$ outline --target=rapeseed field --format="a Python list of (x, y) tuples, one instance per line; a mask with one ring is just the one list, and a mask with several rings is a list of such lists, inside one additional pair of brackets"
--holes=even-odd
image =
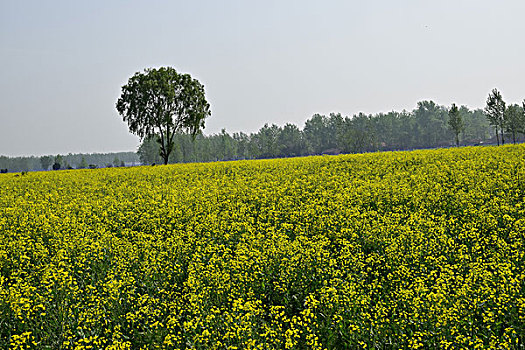
[(48, 172), (0, 175), (0, 349), (289, 349), (378, 348), (509, 349), (525, 347), (525, 146), (470, 148), (160, 166)]

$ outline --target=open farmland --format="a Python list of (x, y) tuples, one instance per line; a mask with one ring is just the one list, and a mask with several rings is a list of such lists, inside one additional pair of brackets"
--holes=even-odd
[(112, 349), (165, 348), (452, 348), (524, 348), (525, 325), (525, 146), (469, 148), (148, 167), (30, 173), (23, 176), (2, 173), (0, 182), (0, 348), (84, 349), (108, 347)]

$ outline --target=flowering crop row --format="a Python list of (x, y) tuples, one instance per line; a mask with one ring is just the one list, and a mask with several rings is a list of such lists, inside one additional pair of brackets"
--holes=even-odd
[(161, 166), (32, 173), (22, 176), (7, 174), (0, 177), (0, 348), (27, 349), (135, 349), (218, 348), (223, 349), (329, 348), (523, 348), (525, 329), (525, 147), (517, 146), (471, 148)]

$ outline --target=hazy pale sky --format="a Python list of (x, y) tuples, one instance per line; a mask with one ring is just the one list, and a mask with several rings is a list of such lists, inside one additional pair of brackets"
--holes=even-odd
[(204, 84), (213, 115), (206, 122), (205, 134), (219, 132), (223, 127), (229, 132), (254, 132), (266, 123), (282, 125), (290, 121), (300, 126), (315, 113), (339, 112), (348, 115), (415, 108), (416, 102), (427, 98), (448, 106), (453, 102), (475, 108), (482, 108), (491, 89), (497, 86), (507, 103), (519, 103), (525, 98), (525, 0), (469, 0), (271, 1), (199, 1), (98, 1), (51, 1), (0, 0), (0, 155), (33, 155), (86, 152), (135, 151), (140, 141), (129, 132), (115, 108), (121, 87), (136, 72), (148, 67), (171, 66), (181, 72), (190, 74)]

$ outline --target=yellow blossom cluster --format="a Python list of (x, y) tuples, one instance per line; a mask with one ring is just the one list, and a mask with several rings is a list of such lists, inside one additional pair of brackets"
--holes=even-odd
[(0, 348), (25, 349), (214, 349), (451, 348), (508, 349), (525, 347), (525, 149), (524, 145), (299, 158), (30, 173), (23, 176), (4, 174), (0, 177)]

